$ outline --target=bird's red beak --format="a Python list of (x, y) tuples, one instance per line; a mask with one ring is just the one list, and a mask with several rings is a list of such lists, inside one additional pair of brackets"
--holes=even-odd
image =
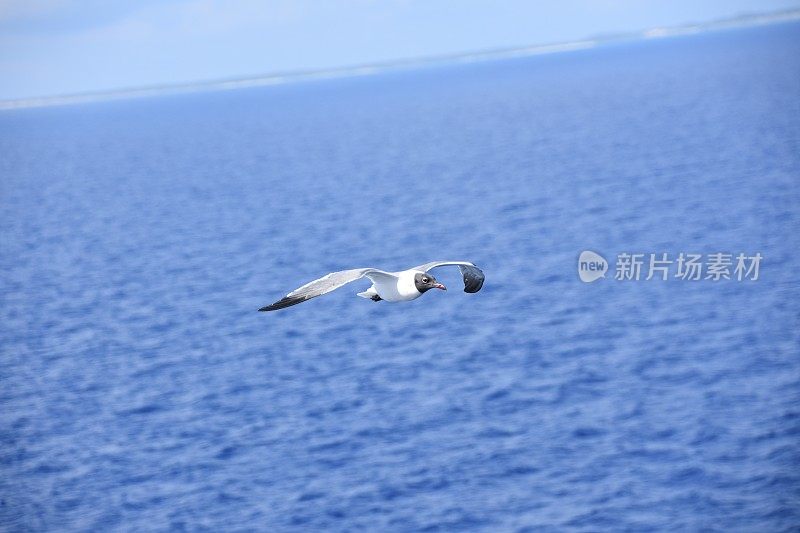
[(434, 288), (440, 289), (446, 291), (447, 289), (444, 285), (440, 283), (436, 283), (434, 286)]

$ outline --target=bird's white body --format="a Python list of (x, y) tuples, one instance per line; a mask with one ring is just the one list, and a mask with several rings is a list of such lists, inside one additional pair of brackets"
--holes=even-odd
[(373, 299), (375, 295), (386, 301), (392, 302), (407, 301), (413, 300), (423, 295), (416, 287), (414, 280), (415, 274), (423, 272), (415, 269), (410, 269), (405, 271), (395, 272), (391, 272), (389, 276), (385, 275), (368, 273), (366, 276), (370, 278), (373, 282), (372, 286), (364, 292), (358, 293), (358, 296), (369, 299)]

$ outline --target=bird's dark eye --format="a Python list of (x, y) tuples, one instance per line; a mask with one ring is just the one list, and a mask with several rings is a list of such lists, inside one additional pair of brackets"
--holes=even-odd
[(428, 283), (429, 281), (430, 280), (426, 277), (423, 277), (422, 279), (423, 283)]

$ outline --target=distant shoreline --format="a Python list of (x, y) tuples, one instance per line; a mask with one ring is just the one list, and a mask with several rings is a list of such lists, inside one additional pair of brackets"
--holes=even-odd
[(621, 41), (633, 41), (701, 33), (719, 30), (756, 26), (800, 20), (800, 8), (776, 12), (746, 15), (701, 23), (664, 27), (656, 27), (634, 32), (598, 36), (576, 41), (497, 49), (446, 55), (396, 60), (370, 64), (325, 69), (276, 73), (255, 76), (120, 89), (47, 96), (0, 100), (0, 111), (5, 110), (68, 105), (166, 95), (206, 92), (275, 85), (314, 80), (370, 75), (388, 71), (420, 67), (474, 62), (508, 58), (549, 54), (584, 49)]

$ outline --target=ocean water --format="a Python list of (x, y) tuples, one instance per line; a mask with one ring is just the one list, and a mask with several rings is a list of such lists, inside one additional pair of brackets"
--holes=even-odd
[[(800, 60), (800, 25), (796, 23), (598, 47), (574, 52), (254, 89), (0, 112), (0, 531), (787, 531), (800, 529)], [(457, 271), (441, 270), (437, 276), (451, 288), (403, 305), (355, 298), (367, 281), (274, 314), (255, 312), (297, 286), (332, 270), (366, 266), (397, 270), (434, 259), (467, 259), (481, 266), (488, 278), (481, 293), (463, 294)], [(759, 280), (616, 281), (613, 262), (619, 253), (762, 253)], [(577, 258), (582, 250), (596, 250), (613, 264), (605, 279), (588, 284), (578, 279)]]

